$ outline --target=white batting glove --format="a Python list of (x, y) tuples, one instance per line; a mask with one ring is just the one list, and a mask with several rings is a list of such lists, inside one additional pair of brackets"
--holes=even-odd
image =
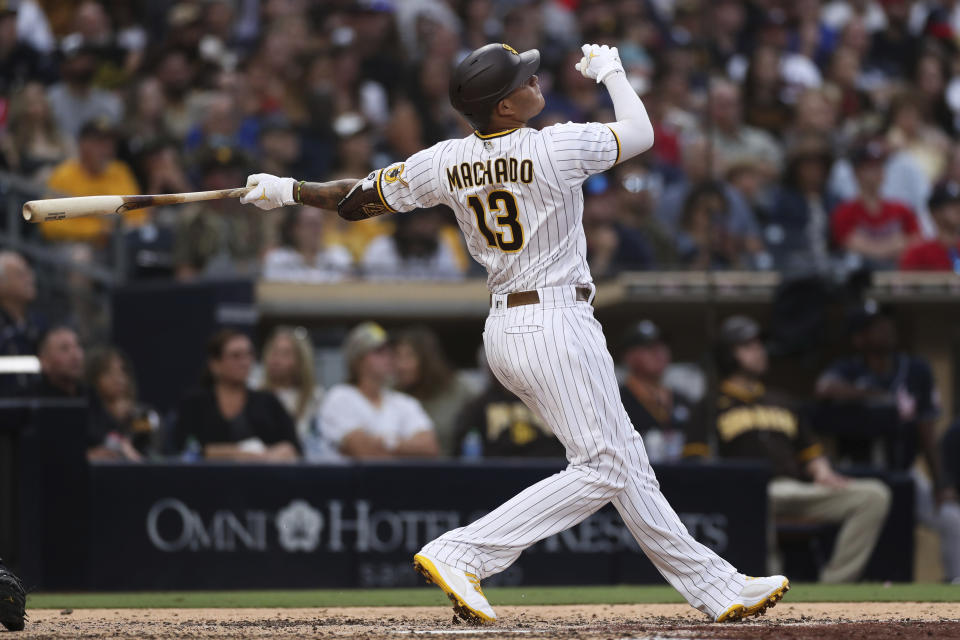
[(584, 44), (581, 48), (584, 57), (574, 67), (586, 77), (594, 80), (598, 83), (603, 82), (609, 75), (618, 71), (624, 72), (617, 48), (594, 44)]
[(254, 174), (247, 177), (246, 187), (255, 187), (246, 195), (241, 198), (241, 203), (248, 204), (253, 204), (260, 209), (269, 210), (279, 207), (294, 204), (293, 191), (295, 179), (287, 177), (279, 177), (268, 174)]

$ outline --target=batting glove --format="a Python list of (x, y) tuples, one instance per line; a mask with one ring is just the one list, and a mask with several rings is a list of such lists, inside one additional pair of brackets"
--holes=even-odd
[(575, 68), (588, 78), (595, 79), (597, 83), (603, 82), (609, 75), (618, 71), (624, 72), (617, 48), (594, 44), (583, 44), (581, 49), (584, 55), (580, 62), (576, 63)]
[(248, 177), (246, 186), (254, 188), (240, 199), (243, 204), (253, 204), (260, 209), (269, 210), (287, 205), (296, 204), (293, 195), (294, 179), (287, 177), (278, 177), (268, 174), (253, 174)]

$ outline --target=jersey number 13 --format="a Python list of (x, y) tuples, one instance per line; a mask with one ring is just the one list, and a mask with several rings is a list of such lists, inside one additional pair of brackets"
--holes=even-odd
[(478, 229), (485, 239), (489, 247), (498, 247), (505, 252), (515, 252), (520, 250), (523, 246), (524, 241), (523, 228), (518, 218), (518, 211), (516, 199), (512, 193), (502, 190), (491, 191), (488, 196), (487, 201), (490, 212), (496, 215), (496, 222), (499, 227), (510, 230), (508, 234), (503, 231), (494, 232), (487, 226), (485, 218), (486, 214), (482, 201), (478, 196), (470, 196), (467, 202), (474, 212)]

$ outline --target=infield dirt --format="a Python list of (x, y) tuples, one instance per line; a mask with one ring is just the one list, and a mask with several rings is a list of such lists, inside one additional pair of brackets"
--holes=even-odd
[(497, 638), (587, 640), (735, 639), (771, 639), (844, 638), (877, 640), (921, 638), (960, 639), (960, 603), (798, 603), (783, 602), (754, 622), (718, 625), (706, 621), (699, 613), (683, 605), (613, 605), (498, 607), (500, 621), (494, 626), (476, 628), (454, 623), (449, 607), (396, 607), (292, 609), (136, 609), (30, 610), (27, 628), (12, 638), (138, 638), (164, 640), (171, 638), (361, 638), (367, 640), (390, 640), (420, 637), (488, 640)]

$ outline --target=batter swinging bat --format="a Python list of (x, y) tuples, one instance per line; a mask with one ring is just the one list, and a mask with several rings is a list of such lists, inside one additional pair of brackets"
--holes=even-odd
[(23, 207), (23, 216), (25, 220), (35, 223), (69, 219), (78, 217), (117, 214), (152, 206), (175, 204), (200, 201), (244, 197), (252, 187), (230, 189), (170, 194), (144, 195), (114, 195), (59, 198), (29, 201)]

